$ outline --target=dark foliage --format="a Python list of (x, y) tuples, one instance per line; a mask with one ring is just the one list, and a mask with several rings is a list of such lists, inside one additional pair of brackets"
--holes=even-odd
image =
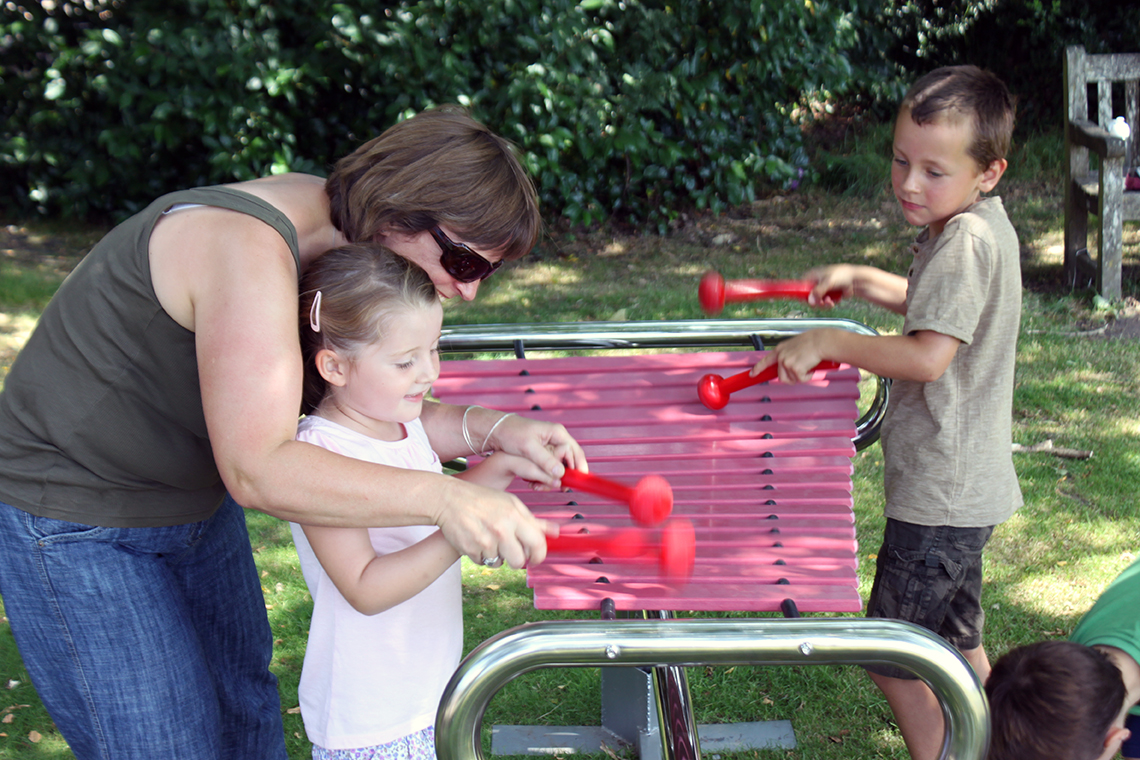
[(788, 187), (802, 176), (807, 162), (796, 118), (810, 99), (820, 100), (844, 91), (854, 77), (844, 51), (858, 40), (854, 21), (864, 0), (827, 1), (691, 0), (687, 2), (596, 0), (427, 0), (386, 4), (327, 0), (126, 0), (33, 2), (14, 0), (0, 10), (0, 103), (5, 125), (0, 135), (0, 203), (21, 213), (121, 217), (165, 191), (289, 170), (321, 173), (336, 158), (409, 113), (444, 102), (462, 102), (479, 118), (520, 144), (539, 184), (547, 215), (586, 224), (613, 217), (662, 227), (683, 208), (718, 208), (750, 200), (760, 186)]
[(684, 210), (725, 208), (818, 177), (806, 151), (803, 125), (832, 111), (889, 116), (906, 83), (935, 66), (971, 61), (1002, 76), (1021, 99), (1022, 129), (1059, 124), (1061, 50), (1076, 41), (1096, 52), (1140, 49), (1140, 5), (1102, 0), (508, 0), (405, 0), (389, 3), (343, 0), (8, 0), (0, 9), (0, 207), (14, 213), (118, 220), (165, 191), (288, 171), (322, 174), (335, 159), (406, 115), (445, 102), (458, 102), (520, 146), (537, 180), (548, 219), (587, 225), (606, 219), (663, 229)]

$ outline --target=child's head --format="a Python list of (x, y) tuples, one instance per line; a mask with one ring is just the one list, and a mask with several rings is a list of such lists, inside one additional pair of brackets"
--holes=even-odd
[(1105, 754), (1105, 742), (1114, 723), (1121, 714), (1125, 695), (1125, 688), (1120, 670), (1105, 656), (1094, 648), (1068, 641), (1048, 641), (1015, 648), (996, 662), (985, 686), (990, 705), (993, 729), (988, 760), (1020, 760), (1024, 758), (1049, 758), (1053, 760), (1095, 760)]
[(502, 250), (505, 261), (520, 258), (532, 249), (542, 228), (535, 188), (513, 145), (470, 117), (464, 109), (453, 105), (426, 111), (398, 123), (337, 162), (326, 182), (332, 222), (352, 242), (368, 242), (393, 231), (414, 234), (442, 225), (465, 242), (483, 250)]
[(939, 68), (927, 74), (914, 83), (901, 103), (899, 118), (908, 117), (920, 126), (941, 121), (968, 123), (973, 131), (966, 151), (983, 171), (995, 161), (1005, 159), (1009, 149), (1014, 125), (1015, 101), (1002, 81), (992, 74), (977, 67), (966, 65)]
[(895, 125), (892, 170), (892, 187), (907, 221), (914, 225), (928, 227), (931, 238), (940, 235), (948, 220), (970, 208), (982, 195), (995, 189), (1007, 165), (1004, 154), (1008, 148), (1013, 116), (1012, 100), (1001, 81), (975, 67), (963, 66), (939, 69), (921, 78), (909, 91), (902, 104)]
[(414, 264), (377, 244), (350, 244), (327, 252), (314, 261), (303, 274), (300, 284), (300, 331), (304, 370), (303, 413), (313, 413), (330, 393), (329, 361), (339, 362), (343, 371), (382, 341), (404, 338), (394, 328), (404, 329), (420, 325), (438, 341), (442, 310), (435, 288), (427, 274)]

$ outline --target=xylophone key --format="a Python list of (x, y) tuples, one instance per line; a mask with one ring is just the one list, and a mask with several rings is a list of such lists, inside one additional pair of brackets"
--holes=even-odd
[(683, 520), (672, 520), (662, 528), (658, 537), (654, 537), (647, 528), (628, 528), (613, 530), (602, 529), (600, 533), (595, 534), (584, 528), (581, 532), (547, 538), (548, 561), (555, 562), (567, 555), (598, 555), (604, 559), (656, 562), (665, 576), (675, 582), (685, 582), (692, 574), (695, 561), (695, 533), (691, 524)]

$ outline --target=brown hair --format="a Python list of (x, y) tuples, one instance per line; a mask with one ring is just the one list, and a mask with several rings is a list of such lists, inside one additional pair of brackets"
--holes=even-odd
[(466, 242), (487, 250), (504, 249), (504, 259), (517, 259), (531, 251), (542, 229), (536, 191), (512, 143), (490, 131), (459, 107), (450, 105), (423, 112), (393, 126), (336, 163), (326, 182), (332, 222), (352, 242), (369, 242), (387, 228), (414, 234), (442, 224)]
[(1006, 158), (1011, 142), (1017, 103), (1002, 81), (994, 75), (975, 66), (966, 65), (939, 68), (923, 76), (909, 89), (900, 106), (900, 113), (908, 111), (912, 120), (920, 126), (937, 121), (939, 118), (968, 119), (973, 127), (973, 137), (967, 152), (984, 171), (993, 161)]
[(996, 662), (985, 686), (991, 709), (992, 733), (989, 760), (1021, 760), (1025, 758), (1049, 758), (1053, 760), (1092, 760), (1102, 754), (1106, 735), (1123, 707), (1125, 689), (1120, 671), (1111, 661), (1096, 649), (1069, 641), (1048, 641), (1015, 648)]
[[(428, 307), (439, 300), (432, 281), (421, 268), (378, 244), (350, 244), (327, 252), (308, 266), (301, 279), (299, 310), (301, 348), (304, 365), (304, 381), (302, 413), (308, 414), (317, 409), (327, 394), (327, 383), (317, 369), (315, 359), (318, 352), (326, 348), (342, 352), (349, 356), (381, 338), (391, 315), (407, 309)], [(312, 306), (319, 291), (321, 300), (315, 314)], [(314, 318), (319, 318), (319, 332), (313, 329)]]

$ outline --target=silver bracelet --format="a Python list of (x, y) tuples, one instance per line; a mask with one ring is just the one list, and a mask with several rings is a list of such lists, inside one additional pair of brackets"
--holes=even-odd
[(482, 451), (485, 456), (493, 452), (493, 450), (488, 450), (487, 446), (491, 437), (499, 425), (506, 419), (511, 416), (515, 416), (515, 413), (511, 412), (505, 414), (494, 423), (488, 433), (483, 443)]
[(472, 408), (483, 408), (476, 405), (470, 405), (465, 408), (462, 420), (462, 433), (466, 444), (469, 448), (472, 454), (478, 454), (481, 452), (474, 446), (468, 427), (468, 415)]

